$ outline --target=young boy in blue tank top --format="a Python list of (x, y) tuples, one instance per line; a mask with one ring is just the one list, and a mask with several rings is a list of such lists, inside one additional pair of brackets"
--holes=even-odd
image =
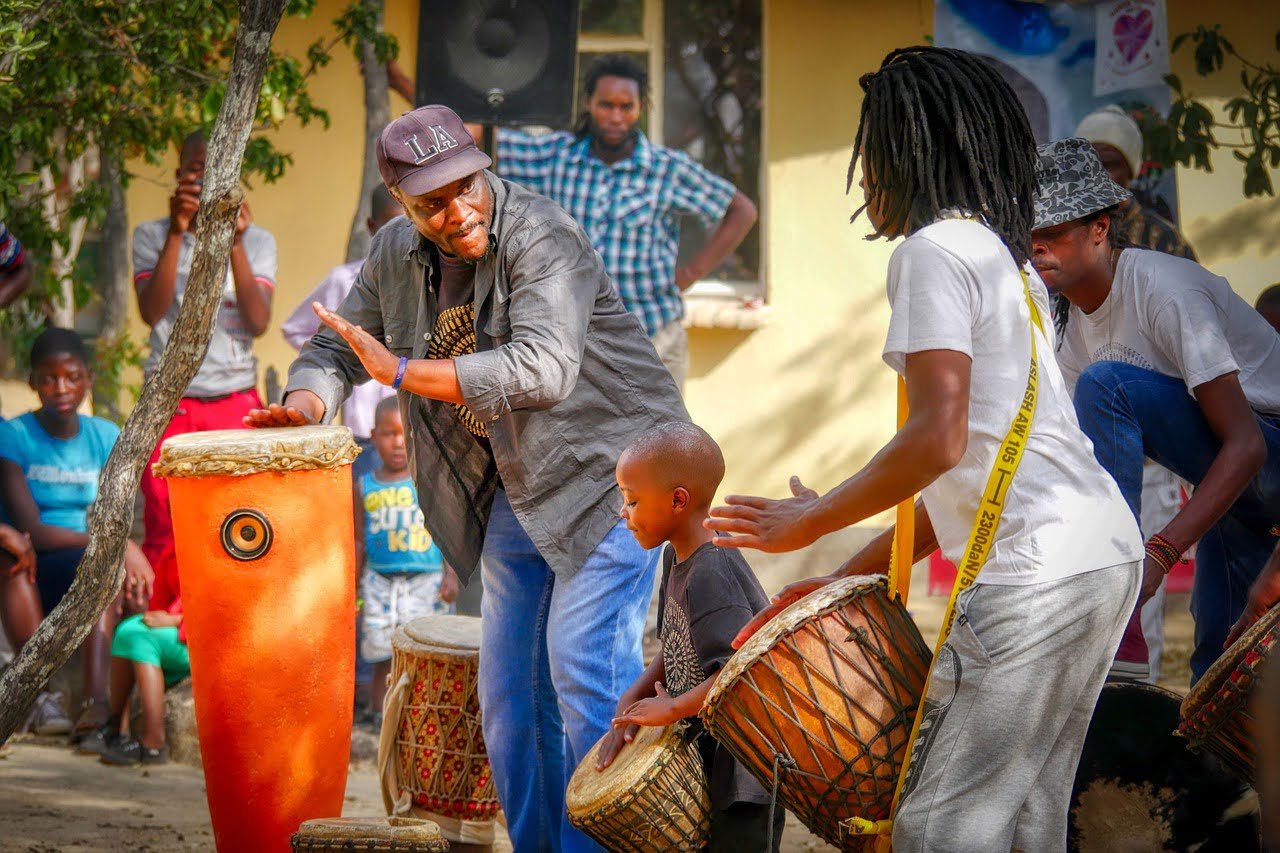
[(453, 603), (458, 591), (458, 581), (425, 527), (416, 489), (409, 473), (403, 426), (396, 397), (384, 398), (376, 408), (371, 439), (382, 465), (356, 480), (354, 502), (356, 541), (356, 564), (364, 569), (360, 587), (363, 600), (361, 654), (374, 665), (370, 699), (370, 712), (379, 723), (392, 652), (392, 636), (397, 627), (421, 616), (453, 612)]

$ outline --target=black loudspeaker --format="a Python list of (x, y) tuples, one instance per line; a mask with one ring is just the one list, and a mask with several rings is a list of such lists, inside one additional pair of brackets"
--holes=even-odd
[(467, 121), (498, 125), (536, 124), (568, 128), (574, 112), (576, 55), (579, 13), (579, 0), (421, 0), (415, 99), (419, 105), (437, 103), (449, 106)]

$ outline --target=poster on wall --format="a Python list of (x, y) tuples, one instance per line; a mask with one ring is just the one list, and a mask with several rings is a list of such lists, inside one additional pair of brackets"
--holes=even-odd
[(1107, 0), (1096, 5), (1096, 57), (1094, 71), (1094, 93), (1099, 96), (1121, 91), (1162, 85), (1170, 70), (1164, 0)]
[[(1112, 0), (1097, 4), (1011, 0), (936, 0), (934, 44), (958, 48), (985, 56), (1010, 83), (1026, 109), (1037, 143), (1071, 136), (1082, 117), (1102, 106), (1114, 103), (1131, 110), (1145, 105), (1167, 115), (1171, 95), (1158, 69), (1168, 67), (1167, 35), (1163, 0)], [(1172, 219), (1177, 209), (1172, 171), (1153, 180), (1149, 175), (1136, 181), (1133, 188), (1150, 206)], [(1111, 27), (1103, 51), (1119, 46), (1118, 60), (1106, 65), (1106, 56), (1099, 57), (1099, 34), (1108, 23)], [(1106, 66), (1102, 78), (1107, 85), (1123, 86), (1095, 94), (1095, 75), (1101, 60)]]

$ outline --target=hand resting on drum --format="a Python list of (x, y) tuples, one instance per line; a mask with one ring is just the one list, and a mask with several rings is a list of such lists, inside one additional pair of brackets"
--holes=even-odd
[(1231, 629), (1224, 644), (1224, 649), (1228, 648), (1254, 623), (1280, 602), (1280, 542), (1254, 582), (1249, 592), (1247, 603), (1241, 616)]

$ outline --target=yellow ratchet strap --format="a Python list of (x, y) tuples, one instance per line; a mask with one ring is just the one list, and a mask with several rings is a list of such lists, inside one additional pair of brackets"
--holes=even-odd
[[(953, 586), (933, 655), (934, 662), (950, 634), (959, 594), (974, 583), (987, 558), (1001, 518), (1008, 490), (1022, 459), (1035, 413), (1038, 395), (1039, 369), (1035, 329), (1044, 330), (1041, 314), (1030, 292), (1029, 277), (1025, 269), (1020, 271), (1024, 286), (1024, 293), (1033, 326), (1030, 333), (1031, 357), (1026, 390), (989, 475)], [(893, 541), (889, 575), (889, 589), (905, 604), (913, 551), (914, 499), (908, 499), (899, 504), (896, 511), (898, 528)], [(853, 835), (877, 835), (875, 853), (887, 853), (891, 850), (892, 818), (874, 821), (856, 817), (845, 820), (845, 828)], [(890, 815), (897, 813), (904, 784), (909, 772), (913, 746), (922, 723), (924, 699), (928, 694), (932, 663), (908, 740), (894, 795)], [(898, 424), (900, 430), (907, 417), (905, 381), (899, 377)], [(907, 527), (904, 537), (902, 526), (905, 518)]]

